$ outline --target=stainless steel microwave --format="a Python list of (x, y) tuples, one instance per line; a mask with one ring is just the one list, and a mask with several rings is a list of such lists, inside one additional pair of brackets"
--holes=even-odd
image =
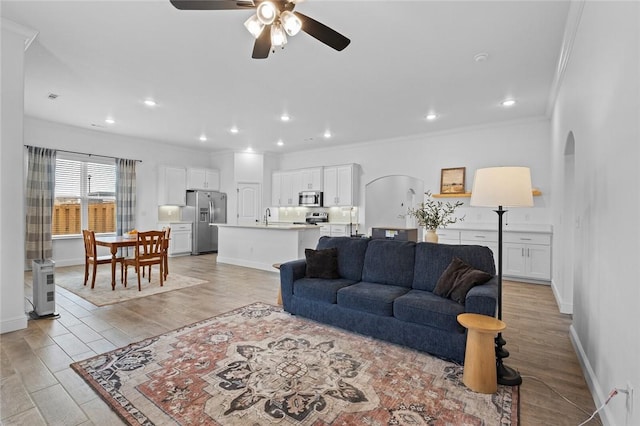
[(323, 192), (319, 191), (304, 191), (299, 193), (299, 206), (318, 207), (323, 207)]

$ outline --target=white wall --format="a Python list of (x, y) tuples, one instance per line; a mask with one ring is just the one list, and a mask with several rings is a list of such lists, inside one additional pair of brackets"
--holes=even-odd
[[(136, 167), (137, 189), (137, 206), (136, 229), (156, 229), (158, 218), (158, 191), (157, 184), (158, 178), (157, 167), (162, 164), (186, 167), (213, 167), (209, 152), (183, 149), (155, 141), (123, 136), (116, 134), (58, 124), (30, 117), (25, 117), (24, 144), (114, 157), (142, 160)], [(57, 266), (64, 266), (84, 263), (84, 250), (82, 244), (82, 238), (54, 239), (53, 250), (53, 258)], [(109, 254), (105, 251), (99, 254)]]
[[(640, 5), (636, 2), (585, 2), (569, 63), (555, 106), (552, 119), (552, 143), (553, 187), (558, 191), (553, 194), (553, 221), (559, 235), (571, 235), (567, 228), (574, 226), (575, 240), (569, 239), (557, 242), (564, 249), (554, 252), (554, 263), (563, 262), (562, 251), (572, 250), (574, 255), (573, 274), (573, 324), (571, 328), (572, 338), (598, 406), (603, 402), (614, 387), (626, 388), (628, 380), (635, 388), (634, 413), (628, 413), (625, 394), (615, 397), (605, 409), (602, 418), (607, 425), (640, 425), (640, 334), (638, 327), (640, 320), (640, 282), (637, 267), (640, 256), (640, 193), (639, 189), (640, 135), (639, 37)], [(565, 145), (570, 131), (575, 139), (575, 193), (562, 193), (565, 186)], [(566, 274), (553, 274), (559, 297), (570, 296), (571, 283), (560, 282)], [(563, 208), (565, 198), (574, 196), (574, 216), (568, 218)]]
[(24, 173), (23, 150), (24, 68), (25, 41), (35, 36), (35, 32), (3, 18), (1, 32), (1, 85), (2, 89), (1, 102), (0, 181), (0, 333), (21, 329), (27, 326), (25, 311), (23, 276), (22, 269), (14, 266), (23, 264), (25, 251), (24, 238), (25, 234), (24, 219), (25, 215), (23, 191), (23, 177)]
[[(513, 209), (506, 214), (506, 223), (537, 224), (551, 224), (551, 214), (549, 202), (552, 189), (550, 183), (550, 120), (541, 118), (530, 120), (423, 135), (398, 139), (377, 141), (344, 147), (320, 149), (283, 155), (280, 166), (284, 169), (351, 163), (361, 164), (359, 224), (364, 224), (365, 185), (379, 177), (391, 175), (407, 175), (423, 180), (425, 191), (439, 193), (441, 168), (466, 167), (466, 190), (471, 191), (474, 173), (477, 168), (496, 166), (527, 166), (531, 168), (533, 185), (541, 190), (544, 195), (534, 198), (535, 207)], [(469, 207), (469, 198), (461, 198), (465, 205), (457, 210), (458, 216), (466, 215), (465, 222), (497, 224), (497, 215), (490, 209)]]

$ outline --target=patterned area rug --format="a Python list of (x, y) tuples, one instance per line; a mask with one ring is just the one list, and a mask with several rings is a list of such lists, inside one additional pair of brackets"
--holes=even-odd
[(258, 303), (101, 355), (71, 365), (127, 423), (134, 425), (268, 425), (517, 425), (519, 388), (501, 386), (495, 395), (473, 393), (462, 384), (462, 367), (410, 349), (354, 334), (291, 315), (274, 306)]
[(148, 277), (141, 277), (141, 291), (138, 291), (137, 278), (134, 270), (130, 268), (128, 276), (128, 283), (126, 288), (120, 283), (120, 272), (118, 264), (115, 291), (111, 287), (111, 270), (109, 265), (98, 267), (94, 289), (91, 289), (91, 274), (86, 286), (84, 286), (84, 271), (60, 274), (62, 278), (55, 277), (56, 285), (60, 286), (97, 306), (104, 306), (138, 298), (202, 284), (207, 281), (170, 272), (161, 288), (159, 281), (159, 274), (157, 266), (153, 269), (151, 282), (148, 281)]

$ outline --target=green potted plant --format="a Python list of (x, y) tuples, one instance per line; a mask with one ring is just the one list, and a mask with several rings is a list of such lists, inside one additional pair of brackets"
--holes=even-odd
[(418, 205), (414, 208), (409, 208), (407, 214), (417, 220), (418, 225), (425, 228), (426, 232), (424, 241), (438, 243), (438, 237), (436, 233), (436, 229), (442, 227), (464, 220), (464, 217), (458, 217), (454, 216), (455, 210), (464, 204), (459, 200), (454, 203), (434, 200), (430, 191), (425, 192), (426, 200)]

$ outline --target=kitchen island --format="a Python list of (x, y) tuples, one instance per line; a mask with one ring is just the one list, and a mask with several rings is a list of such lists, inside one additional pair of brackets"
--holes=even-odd
[(266, 225), (262, 223), (253, 225), (241, 225), (219, 224), (219, 237), (217, 262), (276, 272), (272, 265), (305, 257), (304, 248), (315, 248), (320, 236), (320, 227), (316, 225), (302, 225), (278, 223)]

